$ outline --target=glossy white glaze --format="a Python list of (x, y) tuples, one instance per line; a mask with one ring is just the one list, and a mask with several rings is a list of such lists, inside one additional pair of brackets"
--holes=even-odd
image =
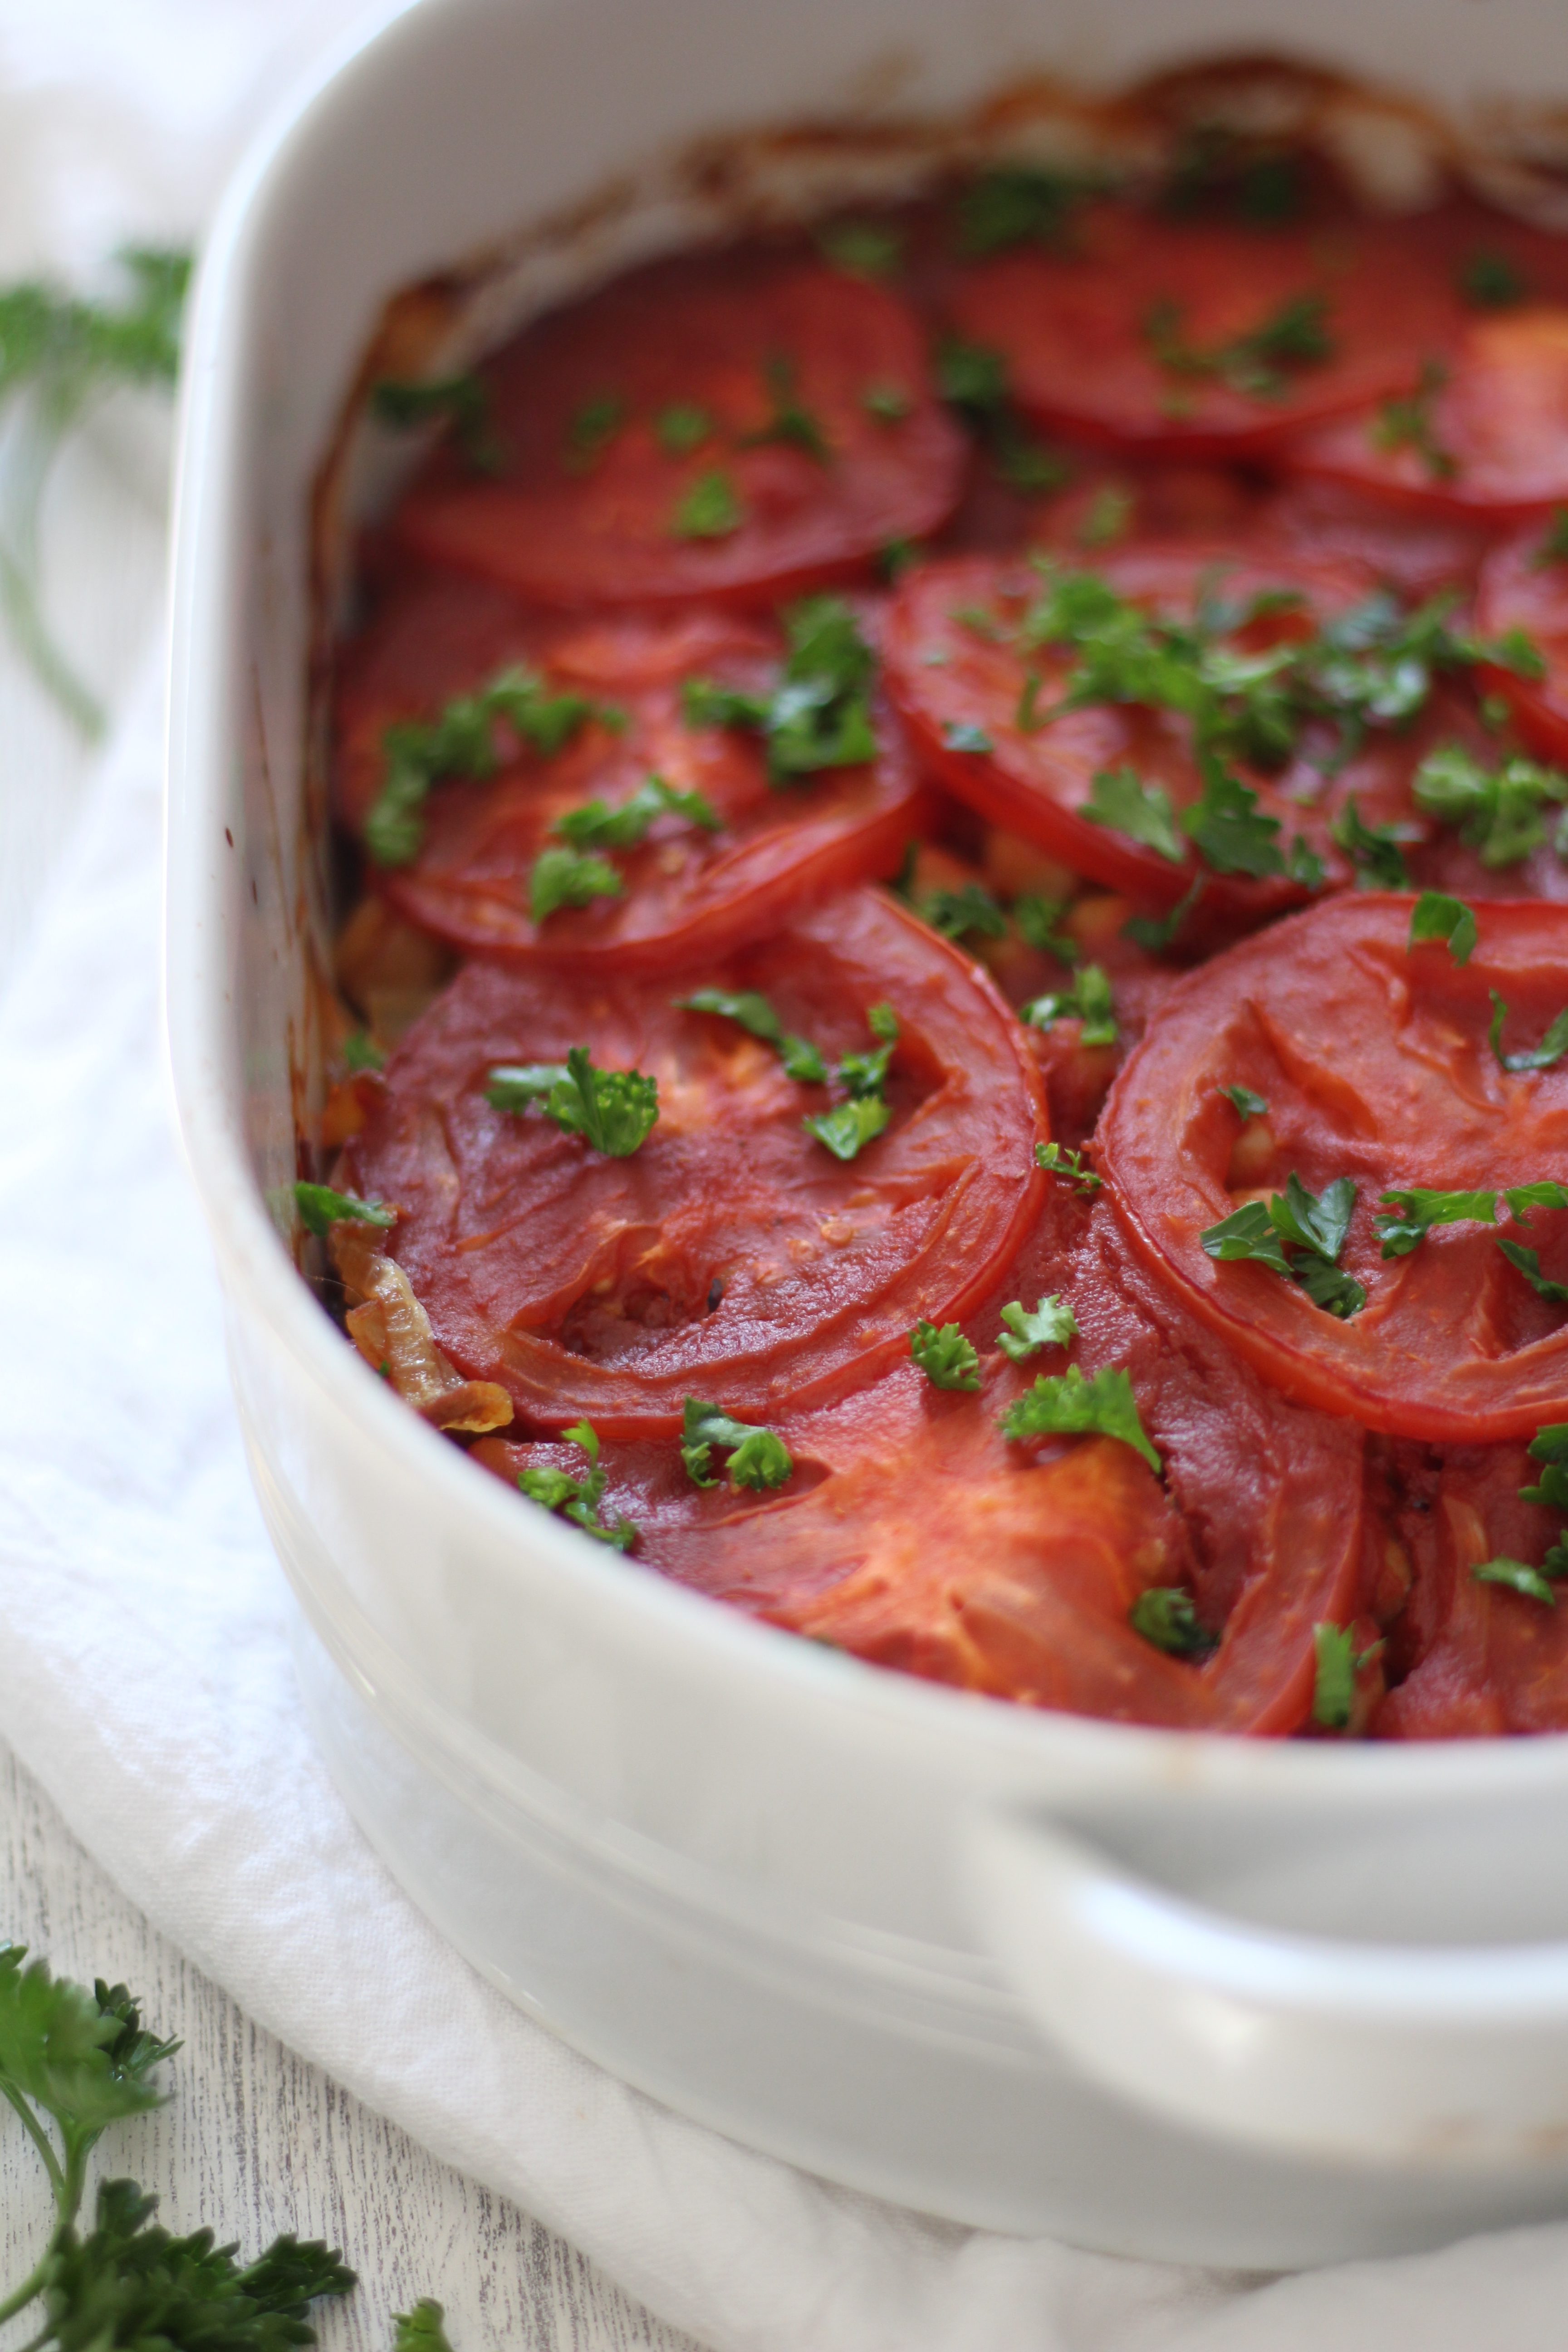
[[(1069, 0), (957, 11), (939, 1), (419, 0), (376, 38), (347, 47), (258, 143), (211, 236), (192, 327), (177, 509), (170, 803), (170, 1022), (181, 1117), (229, 1301), (236, 1388), (264, 1508), (302, 1607), (305, 1685), (328, 1757), (367, 1830), (412, 1893), (498, 1983), (609, 2065), (743, 2139), (956, 2219), (1061, 2231), (1122, 2250), (1270, 2264), (1382, 2250), (1562, 2207), (1568, 2179), (1568, 1739), (1401, 1749), (1226, 1743), (1031, 1714), (899, 1678), (741, 1620), (527, 1510), (405, 1412), (344, 1345), (294, 1271), (268, 1208), (295, 1175), (295, 1097), (311, 1061), (307, 959), (323, 936), (320, 813), (304, 805), (309, 487), (380, 304), (400, 286), (583, 197), (698, 133), (875, 106), (952, 110), (1029, 65), (1105, 80), (1203, 49), (1300, 45), (1297, 15), (1267, 0), (1147, 0), (1114, 10)], [(1554, 1), (1325, 3), (1310, 23), (1310, 51), (1449, 102), (1565, 79)], [(680, 226), (651, 215), (621, 222), (622, 249)]]

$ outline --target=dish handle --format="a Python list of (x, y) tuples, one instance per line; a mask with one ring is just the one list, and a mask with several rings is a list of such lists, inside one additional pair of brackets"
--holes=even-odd
[(1220, 2139), (1343, 2163), (1493, 2169), (1562, 2163), (1568, 2155), (1568, 1941), (1376, 1942), (1331, 1938), (1258, 1923), (1158, 1883), (1081, 1834), (1036, 1816), (991, 1811), (975, 1819), (965, 1858), (975, 1925), (1035, 2022), (1089, 2076), (1136, 2104)]

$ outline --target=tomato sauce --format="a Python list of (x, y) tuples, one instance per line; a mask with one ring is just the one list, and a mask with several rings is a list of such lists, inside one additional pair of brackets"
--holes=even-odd
[(345, 895), (321, 1176), (299, 1200), (347, 1332), (372, 1367), (531, 1509), (723, 1605), (872, 1664), (995, 1699), (1142, 1724), (1275, 1737), (1430, 1738), (1568, 1729), (1568, 245), (1448, 181), (1398, 214), (1361, 200), (1331, 157), (1229, 130), (1195, 143), (1154, 107), (1137, 165), (973, 173), (915, 200), (641, 264), (535, 320), (460, 379), (372, 388), (379, 433), (426, 425), (405, 488), (366, 542), (355, 625), (331, 666), (331, 794)]

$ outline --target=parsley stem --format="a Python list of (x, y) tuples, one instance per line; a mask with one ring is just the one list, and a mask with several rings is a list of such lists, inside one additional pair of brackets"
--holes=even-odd
[[(62, 2221), (68, 2221), (74, 2211), (67, 2211), (68, 2180), (54, 2150), (31, 2105), (22, 2095), (9, 2084), (0, 2081), (0, 2090), (16, 2111), (37, 2147), (47, 2169)], [(11, 2305), (0, 2306), (0, 2321), (9, 2315)], [(79, 2185), (77, 2194), (79, 2202), (80, 2191)]]
[(16, 646), (49, 696), (89, 742), (102, 739), (107, 724), (105, 710), (51, 635), (38, 599), (37, 524), (43, 491), (49, 470), (73, 415), (57, 409), (46, 417), (25, 419), (10, 437), (0, 475), (0, 605)]

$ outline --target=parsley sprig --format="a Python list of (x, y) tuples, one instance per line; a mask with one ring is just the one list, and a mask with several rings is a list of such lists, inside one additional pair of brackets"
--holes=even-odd
[(1076, 214), (1084, 202), (1106, 186), (1104, 175), (1010, 164), (983, 173), (960, 193), (954, 209), (955, 243), (960, 253), (972, 259), (1026, 242), (1061, 248), (1068, 242)]
[[(1526, 1223), (1532, 1209), (1568, 1209), (1568, 1186), (1550, 1180), (1500, 1190), (1487, 1188), (1467, 1191), (1416, 1187), (1386, 1191), (1381, 1195), (1382, 1210), (1373, 1222), (1384, 1260), (1410, 1255), (1436, 1226), (1463, 1223), (1496, 1225), (1500, 1202), (1515, 1222)], [(1514, 1246), (1503, 1242), (1504, 1252), (1518, 1263)]]
[(825, 1084), (828, 1077), (827, 1068), (819, 1049), (804, 1036), (785, 1031), (773, 1006), (759, 991), (729, 992), (712, 988), (695, 991), (690, 996), (674, 1001), (679, 1007), (733, 1021), (753, 1036), (775, 1048), (786, 1075), (798, 1082)]
[(1036, 1145), (1036, 1160), (1044, 1172), (1071, 1183), (1077, 1192), (1084, 1195), (1091, 1194), (1101, 1187), (1102, 1178), (1086, 1163), (1082, 1150), (1067, 1148), (1053, 1140)]
[(910, 1358), (933, 1386), (944, 1391), (976, 1391), (981, 1387), (980, 1356), (956, 1322), (938, 1327), (922, 1318), (909, 1335)]
[(1194, 1658), (1205, 1655), (1218, 1646), (1218, 1637), (1200, 1623), (1192, 1595), (1182, 1587), (1152, 1586), (1141, 1593), (1128, 1615), (1131, 1626), (1154, 1647), (1177, 1657)]
[(779, 682), (771, 695), (758, 696), (726, 688), (700, 677), (687, 679), (683, 691), (683, 714), (689, 725), (747, 728), (761, 732), (767, 743), (769, 776), (777, 784), (828, 769), (868, 761), (877, 755), (869, 698), (877, 658), (861, 634), (853, 608), (838, 595), (822, 594), (801, 599), (783, 614), (787, 653)]
[(1005, 1437), (1016, 1443), (1047, 1434), (1097, 1433), (1116, 1439), (1136, 1451), (1158, 1475), (1163, 1461), (1143, 1429), (1127, 1371), (1106, 1366), (1087, 1379), (1076, 1364), (1060, 1375), (1038, 1375), (1031, 1387), (1009, 1407), (998, 1423)]
[(1383, 1650), (1381, 1640), (1358, 1652), (1352, 1629), (1324, 1622), (1314, 1625), (1315, 1673), (1311, 1719), (1321, 1728), (1340, 1733), (1348, 1730), (1353, 1718), (1357, 1677)]
[(949, 336), (937, 348), (935, 368), (938, 391), (987, 450), (994, 471), (1011, 487), (1027, 495), (1059, 488), (1070, 476), (1068, 462), (1037, 440), (1025, 425), (1013, 401), (1005, 362), (1000, 351)]
[(1004, 1329), (998, 1334), (998, 1348), (1013, 1363), (1022, 1362), (1043, 1349), (1055, 1346), (1068, 1347), (1079, 1332), (1073, 1309), (1056, 1294), (1042, 1297), (1031, 1313), (1017, 1300), (1004, 1306), (1000, 1313)]
[(1443, 360), (1430, 357), (1423, 362), (1416, 388), (1409, 394), (1384, 400), (1369, 429), (1373, 446), (1389, 455), (1408, 449), (1417, 457), (1433, 481), (1452, 480), (1460, 470), (1453, 453), (1441, 441), (1433, 410), (1434, 401), (1448, 381), (1449, 369)]
[(1433, 891), (1423, 891), (1412, 911), (1408, 944), (1411, 949), (1426, 942), (1446, 941), (1453, 962), (1461, 966), (1468, 962), (1479, 937), (1475, 911), (1463, 902), (1448, 895)]
[(1200, 1242), (1206, 1255), (1219, 1262), (1252, 1261), (1301, 1286), (1313, 1304), (1346, 1320), (1366, 1306), (1365, 1288), (1337, 1264), (1348, 1234), (1357, 1196), (1354, 1183), (1346, 1176), (1329, 1183), (1321, 1195), (1313, 1195), (1292, 1171), (1283, 1192), (1251, 1202), (1202, 1233)]
[(1538, 1045), (1508, 1053), (1502, 1049), (1502, 1034), (1509, 1017), (1509, 1006), (1497, 989), (1488, 991), (1493, 1009), (1489, 1033), (1489, 1046), (1500, 1068), (1514, 1074), (1538, 1071), (1554, 1066), (1568, 1051), (1568, 1007), (1558, 1013), (1550, 1024)]
[(709, 833), (720, 830), (721, 821), (703, 793), (678, 790), (658, 774), (650, 774), (629, 798), (613, 807), (598, 796), (562, 814), (552, 829), (565, 845), (548, 846), (536, 860), (530, 875), (530, 911), (537, 925), (563, 907), (583, 907), (598, 898), (622, 896), (626, 887), (624, 876), (597, 852), (602, 848), (625, 849), (639, 845), (660, 815), (674, 814)]
[(470, 372), (421, 381), (382, 379), (372, 388), (371, 407), (377, 420), (394, 430), (407, 431), (436, 422), (447, 428), (470, 467), (480, 473), (498, 473), (505, 462), (506, 450), (492, 425), (488, 388), (481, 378)]
[(700, 1487), (713, 1487), (720, 1482), (712, 1468), (716, 1451), (729, 1454), (725, 1474), (731, 1488), (767, 1491), (782, 1486), (793, 1475), (795, 1465), (786, 1445), (774, 1431), (739, 1421), (716, 1404), (689, 1397), (685, 1400), (681, 1459), (689, 1479)]
[(489, 1071), (484, 1098), (497, 1110), (521, 1113), (536, 1103), (544, 1115), (567, 1132), (579, 1134), (594, 1149), (609, 1157), (630, 1157), (645, 1140), (658, 1118), (658, 1080), (633, 1070), (601, 1070), (593, 1064), (586, 1048), (573, 1047), (564, 1065), (495, 1066)]
[(161, 2103), (154, 2071), (180, 2047), (143, 2026), (139, 2005), (126, 1987), (96, 1980), (92, 1990), (58, 1977), (17, 1944), (0, 1944), (0, 2089), (34, 2144), (54, 2195), (55, 2224), (40, 2263), (0, 2304), (0, 2325), (41, 2301), (41, 2323), (27, 2340), (28, 2352), (108, 2352), (108, 2347), (158, 2347), (158, 2352), (279, 2352), (316, 2340), (305, 2313), (316, 2297), (346, 2295), (357, 2283), (334, 2249), (283, 2235), (249, 2265), (239, 2263), (235, 2246), (215, 2246), (210, 2229), (179, 2238), (154, 2223), (157, 2200), (127, 2179), (100, 2183), (92, 2229), (79, 2227), (88, 2158), (108, 2126), (146, 2113)]
[(387, 769), (382, 789), (365, 821), (364, 835), (372, 856), (384, 868), (411, 865), (424, 844), (424, 805), (434, 784), (447, 778), (488, 779), (500, 764), (497, 730), (504, 725), (518, 741), (549, 757), (562, 750), (592, 718), (618, 730), (625, 723), (622, 712), (573, 692), (551, 693), (534, 672), (511, 665), (477, 691), (451, 698), (432, 721), (398, 723), (387, 729), (383, 739)]
[(562, 1514), (591, 1537), (620, 1551), (629, 1551), (636, 1545), (637, 1531), (633, 1523), (622, 1516), (606, 1522), (601, 1510), (608, 1475), (600, 1462), (600, 1441), (591, 1423), (584, 1420), (563, 1431), (563, 1439), (581, 1447), (588, 1457), (589, 1470), (582, 1478), (550, 1465), (530, 1465), (519, 1474), (518, 1484), (523, 1494), (550, 1512)]
[(847, 1163), (888, 1127), (892, 1115), (885, 1093), (890, 1062), (900, 1031), (892, 1005), (881, 1003), (868, 1009), (866, 1019), (872, 1034), (881, 1042), (872, 1050), (851, 1050), (842, 1057), (834, 1074), (848, 1097), (826, 1112), (806, 1116), (802, 1125), (837, 1159)]
[(294, 1183), (293, 1197), (302, 1223), (310, 1233), (319, 1238), (325, 1238), (333, 1222), (356, 1222), (388, 1230), (397, 1223), (398, 1210), (376, 1201), (366, 1201), (354, 1194), (339, 1192), (326, 1185), (302, 1180)]
[[(1457, 830), (1464, 843), (1477, 849), (1484, 865), (1492, 869), (1517, 863), (1547, 840), (1548, 831), (1544, 812), (1549, 805), (1568, 803), (1568, 773), (1518, 754), (1505, 759), (1489, 771), (1464, 745), (1455, 742), (1434, 749), (1418, 765), (1412, 783), (1413, 798), (1425, 814)], [(1559, 820), (1557, 847), (1568, 849), (1568, 820)]]
[(1327, 326), (1328, 303), (1321, 294), (1306, 292), (1286, 299), (1256, 326), (1208, 348), (1193, 344), (1183, 332), (1181, 306), (1167, 299), (1152, 306), (1144, 322), (1145, 337), (1155, 361), (1167, 373), (1183, 378), (1216, 380), (1236, 392), (1261, 400), (1279, 400), (1289, 393), (1295, 373), (1323, 363), (1334, 356), (1336, 346)]
[(1120, 1034), (1109, 977), (1101, 967), (1091, 963), (1079, 966), (1070, 988), (1038, 996), (1020, 1008), (1018, 1018), (1026, 1025), (1047, 1030), (1061, 1019), (1078, 1019), (1081, 1024), (1079, 1043), (1086, 1047), (1115, 1045)]

